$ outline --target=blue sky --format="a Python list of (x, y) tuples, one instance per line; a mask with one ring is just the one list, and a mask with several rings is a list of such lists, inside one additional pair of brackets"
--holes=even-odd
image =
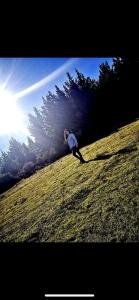
[[(69, 72), (75, 78), (75, 68), (82, 72), (85, 76), (89, 76), (92, 78), (97, 79), (99, 75), (99, 65), (106, 60), (107, 60), (110, 65), (112, 64), (112, 58), (0, 58), (0, 86), (5, 82), (5, 90), (9, 91), (13, 94), (17, 94), (45, 78), (49, 75), (54, 73), (52, 72), (58, 70), (53, 77), (53, 75), (49, 78), (48, 82), (44, 80), (42, 84), (40, 82), (40, 87), (33, 90), (30, 93), (28, 92), (23, 96), (19, 98), (17, 102), (21, 112), (23, 113), (27, 120), (28, 113), (32, 112), (34, 106), (39, 108), (42, 103), (42, 96), (46, 96), (49, 90), (53, 92), (55, 91), (54, 85), (62, 86), (66, 80), (66, 73)], [(0, 134), (0, 149), (6, 150), (8, 146), (8, 141), (12, 134)], [(26, 142), (26, 134), (21, 133), (17, 130), (12, 136), (14, 136), (21, 142)], [(58, 69), (62, 66), (64, 66), (63, 69)], [(4, 101), (1, 98), (0, 101)], [(1, 110), (1, 103), (0, 108)], [(17, 126), (18, 129), (18, 123)]]

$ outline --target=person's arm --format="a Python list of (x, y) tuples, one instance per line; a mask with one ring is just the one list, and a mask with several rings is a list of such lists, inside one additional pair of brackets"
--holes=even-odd
[(66, 132), (64, 130), (64, 144), (66, 144), (67, 143)]

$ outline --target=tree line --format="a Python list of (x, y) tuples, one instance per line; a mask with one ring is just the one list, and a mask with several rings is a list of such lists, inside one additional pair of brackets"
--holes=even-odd
[(63, 142), (63, 132), (64, 128), (68, 128), (75, 133), (79, 141), (81, 147), (93, 142), (101, 138), (115, 130), (120, 126), (130, 122), (137, 118), (139, 114), (138, 106), (134, 92), (137, 93), (138, 79), (136, 75), (134, 75), (138, 65), (137, 61), (125, 58), (113, 58), (113, 62), (110, 68), (107, 60), (99, 66), (99, 76), (98, 81), (89, 77), (85, 77), (79, 70), (76, 70), (76, 77), (74, 78), (68, 73), (62, 88), (55, 86), (55, 93), (48, 92), (46, 96), (42, 98), (42, 102), (40, 110), (34, 107), (33, 114), (28, 114), (29, 122), (29, 130), (32, 137), (28, 137), (27, 144), (18, 142), (15, 138), (11, 138), (9, 142), (9, 147), (7, 152), (1, 151), (0, 162), (0, 193), (6, 190), (18, 181), (29, 176), (39, 169), (48, 164), (49, 164), (70, 152)]

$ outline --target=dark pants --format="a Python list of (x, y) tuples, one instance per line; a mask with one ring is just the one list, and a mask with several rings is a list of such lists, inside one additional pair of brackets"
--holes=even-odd
[[(79, 148), (75, 146), (71, 149), (73, 156), (74, 156), (80, 160), (80, 162), (84, 162), (84, 160), (81, 153), (80, 153)], [(78, 153), (76, 154), (76, 153)], [(77, 154), (79, 154), (77, 155)]]

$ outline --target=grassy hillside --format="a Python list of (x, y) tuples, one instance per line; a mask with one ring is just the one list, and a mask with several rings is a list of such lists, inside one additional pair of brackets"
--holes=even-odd
[(71, 154), (57, 161), (51, 165), (37, 172), (30, 178), (23, 180), (4, 194), (0, 196), (0, 241), (31, 242), (64, 242), (71, 241), (80, 242), (135, 241), (139, 241), (139, 195), (138, 190), (139, 180), (138, 173), (139, 160), (138, 156), (139, 152), (139, 120), (122, 128), (111, 135), (81, 149), (82, 154), (88, 163), (81, 165)]

